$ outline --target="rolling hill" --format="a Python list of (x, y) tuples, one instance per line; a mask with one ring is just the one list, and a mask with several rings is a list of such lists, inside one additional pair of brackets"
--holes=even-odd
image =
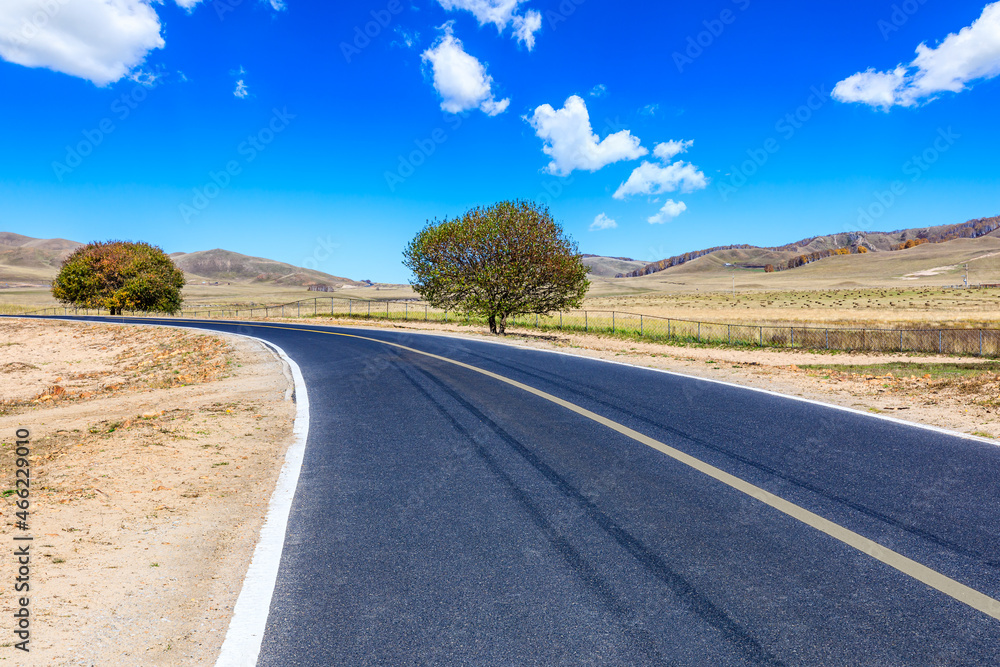
[[(249, 256), (221, 249), (187, 253), (173, 253), (171, 257), (177, 266), (185, 272), (189, 283), (214, 282), (225, 282), (245, 284), (266, 284), (288, 286), (328, 285), (333, 286), (360, 286), (364, 283), (268, 259)], [(64, 258), (83, 244), (65, 239), (39, 239), (9, 232), (0, 232), (0, 282), (37, 284), (50, 282), (56, 275)]]
[(583, 263), (591, 268), (590, 276), (603, 277), (614, 277), (619, 274), (625, 274), (642, 268), (648, 264), (648, 262), (634, 260), (629, 258), (617, 257), (607, 257), (595, 255), (583, 255)]
[(706, 270), (713, 266), (720, 265), (746, 269), (762, 269), (770, 265), (777, 271), (796, 269), (840, 254), (879, 253), (898, 251), (903, 244), (944, 244), (961, 239), (973, 239), (985, 237), (1000, 237), (1000, 216), (973, 220), (958, 224), (899, 230), (891, 232), (849, 232), (812, 237), (779, 247), (760, 247), (748, 245), (736, 245), (722, 246), (686, 253), (651, 263), (630, 272), (622, 272), (615, 277), (639, 277), (673, 269), (709, 256), (716, 261), (699, 263), (699, 268)]
[(221, 249), (187, 253), (172, 253), (171, 257), (177, 266), (190, 275), (213, 281), (251, 283), (267, 283), (290, 286), (303, 286), (321, 284), (336, 286), (345, 285), (359, 286), (364, 283), (268, 259), (249, 256)]

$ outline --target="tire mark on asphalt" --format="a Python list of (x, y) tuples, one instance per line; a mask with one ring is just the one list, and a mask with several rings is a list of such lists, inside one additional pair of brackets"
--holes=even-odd
[[(715, 444), (672, 426), (658, 422), (638, 414), (623, 406), (614, 404), (600, 397), (605, 392), (592, 385), (574, 382), (571, 387), (570, 380), (556, 381), (549, 377), (466, 350), (467, 354), (483, 360), (526, 375), (564, 390), (577, 393), (600, 405), (622, 413), (640, 422), (666, 432), (780, 479), (794, 486), (845, 506), (866, 516), (923, 539), (992, 568), (1000, 568), (1000, 560), (992, 559), (980, 551), (967, 547), (900, 519), (874, 509), (777, 469), (769, 465)], [(591, 391), (580, 391), (581, 386)]]
[[(721, 633), (726, 640), (733, 644), (748, 658), (759, 664), (779, 666), (784, 664), (768, 651), (752, 636), (683, 577), (668, 566), (660, 556), (607, 515), (532, 451), (456, 391), (434, 375), (414, 363), (413, 367), (486, 426), (548, 481), (565, 497), (581, 507), (589, 518), (650, 573), (664, 584), (697, 615)], [(546, 521), (539, 511), (505, 473), (497, 469), (497, 474), (509, 484), (532, 515), (532, 520), (547, 534), (571, 565), (581, 564), (586, 567), (587, 576), (600, 577)], [(428, 397), (466, 437), (473, 438), (429, 393), (424, 392)], [(616, 614), (621, 606), (599, 587), (598, 591), (616, 607)], [(488, 459), (489, 454), (476, 442), (482, 456)]]

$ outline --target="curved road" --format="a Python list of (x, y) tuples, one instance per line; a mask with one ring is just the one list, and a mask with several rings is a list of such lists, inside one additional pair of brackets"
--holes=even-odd
[(1000, 648), (1000, 447), (979, 441), (742, 388), (617, 364), (450, 337), (337, 327), (198, 322), (190, 326), (261, 337), (283, 348), (301, 367), (311, 404), (309, 435), (260, 656), (259, 665), (995, 665)]

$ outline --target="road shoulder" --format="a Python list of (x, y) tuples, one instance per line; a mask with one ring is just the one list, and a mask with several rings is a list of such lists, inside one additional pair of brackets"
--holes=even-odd
[[(292, 435), (295, 412), (283, 363), (262, 344), (245, 338), (148, 327), (18, 321), (0, 323), (4, 343), (0, 389), (5, 411), (0, 417), (0, 434), (8, 455), (18, 427), (31, 429), (33, 510), (30, 531), (34, 536), (32, 652), (27, 662), (8, 645), (0, 657), (16, 664), (61, 665), (204, 665), (213, 663), (221, 646)], [(3, 507), (3, 540), (13, 539), (13, 506)], [(4, 614), (13, 613), (13, 596), (2, 599)]]

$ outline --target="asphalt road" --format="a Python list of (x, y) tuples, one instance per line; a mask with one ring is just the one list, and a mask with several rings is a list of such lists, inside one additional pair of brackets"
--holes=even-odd
[[(310, 400), (310, 429), (259, 665), (1000, 665), (1000, 620), (848, 544), (622, 432), (637, 432), (838, 525), (995, 600), (1000, 599), (1000, 447), (737, 387), (587, 359), (441, 336), (344, 328), (236, 325), (197, 322), (199, 327), (253, 335), (279, 344), (302, 368)], [(381, 342), (391, 342), (474, 366), (578, 406), (577, 411), (481, 372)], [(617, 431), (587, 414), (621, 425)]]

